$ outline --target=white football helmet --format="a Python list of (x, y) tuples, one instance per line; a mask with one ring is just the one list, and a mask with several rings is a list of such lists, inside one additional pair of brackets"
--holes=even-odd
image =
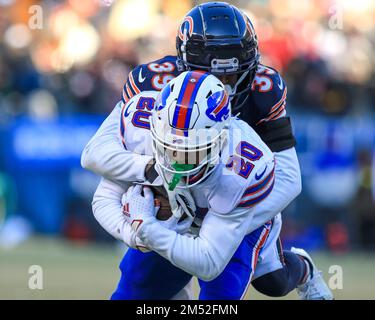
[(151, 130), (153, 142), (153, 150), (158, 171), (170, 190), (177, 188), (189, 188), (203, 181), (213, 170), (220, 158), (220, 154), (226, 139), (231, 117), (229, 97), (222, 82), (212, 75), (199, 71), (189, 71), (181, 74), (164, 87), (157, 99), (151, 118)]

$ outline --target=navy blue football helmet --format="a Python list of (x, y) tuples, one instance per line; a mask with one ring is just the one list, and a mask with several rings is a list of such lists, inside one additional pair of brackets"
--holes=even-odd
[(178, 58), (178, 65), (181, 70), (202, 70), (213, 74), (221, 79), (225, 76), (233, 79), (232, 84), (226, 86), (232, 101), (232, 111), (236, 112), (243, 106), (247, 99), (251, 86), (260, 58), (257, 37), (250, 19), (242, 12), (232, 5), (222, 2), (210, 2), (196, 6), (186, 15), (179, 28), (176, 40), (176, 46)]

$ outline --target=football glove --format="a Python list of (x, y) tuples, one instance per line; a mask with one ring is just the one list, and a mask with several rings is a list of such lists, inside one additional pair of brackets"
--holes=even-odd
[(136, 233), (146, 219), (154, 219), (158, 209), (154, 204), (154, 196), (150, 188), (145, 186), (139, 185), (134, 185), (136, 186), (131, 186), (123, 196), (122, 199), (123, 208), (123, 212), (126, 217), (126, 219), (130, 224), (133, 229)]

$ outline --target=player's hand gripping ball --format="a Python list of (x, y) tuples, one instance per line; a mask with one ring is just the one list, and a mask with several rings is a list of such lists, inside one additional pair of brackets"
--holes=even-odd
[[(152, 186), (150, 187), (154, 194), (154, 197), (155, 207), (159, 207), (159, 210), (157, 211), (156, 218), (161, 221), (165, 221), (169, 219), (172, 215), (172, 212), (170, 204), (165, 191), (163, 187), (156, 187)], [(186, 213), (185, 216), (186, 218)]]

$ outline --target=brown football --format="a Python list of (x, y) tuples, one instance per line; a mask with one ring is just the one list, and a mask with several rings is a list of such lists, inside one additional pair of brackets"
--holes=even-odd
[(157, 219), (162, 221), (167, 220), (171, 217), (172, 213), (170, 205), (168, 200), (166, 196), (166, 192), (161, 188), (163, 187), (155, 187), (151, 186), (151, 190), (153, 191), (154, 195), (155, 206), (160, 206), (160, 208), (156, 216)]
[[(167, 199), (167, 194), (163, 188), (164, 187), (156, 187), (150, 186), (151, 190), (153, 191), (154, 195), (155, 206), (160, 206), (160, 208), (156, 216), (157, 219), (163, 221), (167, 220), (171, 217), (172, 213), (168, 198)], [(181, 219), (180, 220), (184, 219), (188, 216), (184, 213)]]

